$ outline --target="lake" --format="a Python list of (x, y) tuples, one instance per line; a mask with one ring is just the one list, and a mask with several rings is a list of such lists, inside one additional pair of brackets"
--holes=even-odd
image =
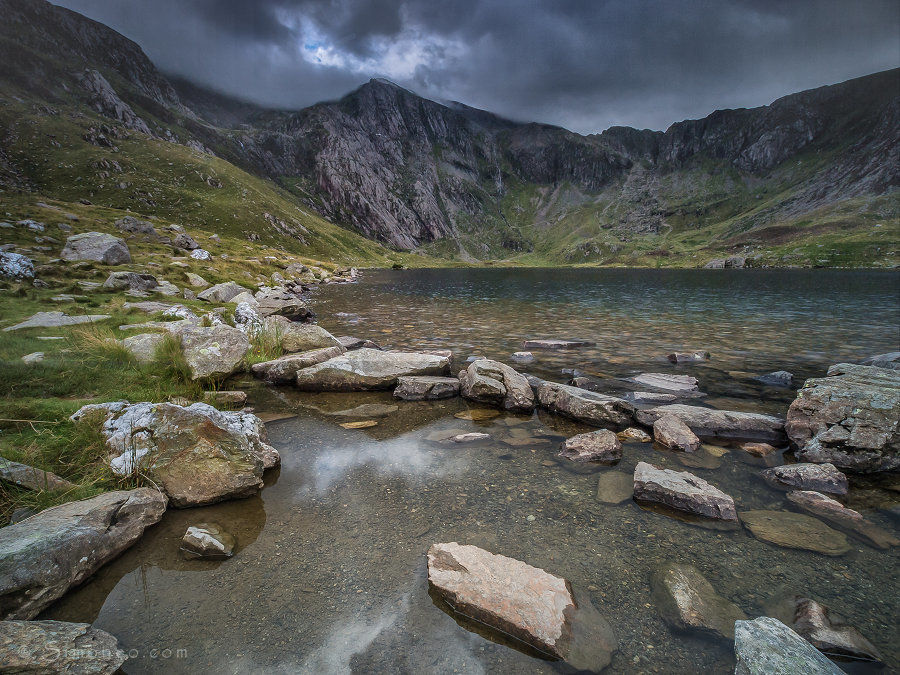
[[(509, 556), (564, 577), (605, 616), (616, 635), (619, 647), (607, 672), (733, 672), (732, 643), (674, 631), (661, 619), (649, 585), (654, 570), (673, 559), (696, 566), (718, 592), (753, 617), (767, 613), (773, 602), (797, 594), (813, 597), (837, 612), (877, 646), (892, 668), (900, 667), (896, 625), (900, 610), (896, 551), (877, 550), (851, 538), (851, 551), (835, 557), (763, 543), (744, 529), (713, 530), (640, 507), (630, 499), (616, 505), (598, 499), (598, 480), (610, 471), (630, 475), (639, 461), (695, 473), (733, 496), (739, 510), (788, 508), (783, 494), (760, 480), (760, 470), (785, 461), (780, 454), (763, 460), (727, 445), (689, 457), (633, 442), (624, 444), (624, 459), (613, 467), (579, 465), (557, 457), (560, 441), (590, 428), (540, 410), (530, 417), (504, 414), (477, 422), (455, 416), (474, 406), (458, 398), (434, 402), (396, 402), (389, 393), (312, 394), (265, 386), (243, 377), (233, 387), (246, 389), (255, 412), (267, 415), (270, 441), (282, 454), (282, 467), (266, 475), (266, 487), (257, 497), (201, 508), (171, 511), (131, 549), (44, 613), (44, 618), (91, 622), (115, 635), (132, 657), (123, 667), (127, 673), (369, 672), (568, 673), (568, 665), (541, 659), (460, 624), (429, 596), (424, 552), (435, 542), (459, 541)], [(471, 355), (508, 360), (528, 338), (570, 338), (591, 341), (593, 346), (573, 351), (535, 353), (535, 361), (517, 370), (564, 383), (575, 369), (602, 386), (642, 372), (682, 373), (698, 377), (706, 406), (784, 415), (796, 391), (761, 385), (754, 376), (778, 370), (794, 372), (796, 388), (806, 377), (823, 375), (829, 365), (900, 349), (900, 275), (894, 272), (814, 270), (637, 270), (479, 269), (365, 272), (361, 284), (326, 286), (313, 296), (320, 324), (335, 334), (369, 338), (388, 349), (451, 349), (457, 371)], [(187, 561), (178, 547), (188, 525), (217, 522), (237, 537), (237, 553), (226, 562)], [(889, 531), (896, 523), (886, 509), (897, 502), (897, 477), (853, 478), (846, 503)], [(708, 349), (711, 360), (675, 366), (665, 358), (668, 352)], [(440, 438), (477, 429), (491, 438), (472, 445), (446, 444)], [(377, 427), (345, 430), (341, 422), (375, 418)], [(367, 402), (381, 407), (361, 418), (344, 412)], [(874, 672), (871, 666), (841, 663), (848, 672)]]

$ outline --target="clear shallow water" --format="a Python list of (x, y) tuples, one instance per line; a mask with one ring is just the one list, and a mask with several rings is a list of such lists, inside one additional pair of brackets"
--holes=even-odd
[[(453, 417), (468, 407), (463, 401), (404, 403), (369, 430), (344, 430), (330, 413), (365, 403), (394, 404), (389, 394), (304, 394), (288, 389), (266, 389), (246, 380), (256, 411), (289, 417), (268, 423), (270, 440), (282, 452), (283, 464), (258, 497), (199, 509), (172, 511), (135, 546), (46, 613), (51, 618), (92, 621), (138, 653), (125, 672), (564, 672), (566, 667), (531, 657), (462, 628), (428, 596), (424, 555), (431, 542), (458, 540), (511, 556), (569, 579), (609, 620), (620, 642), (610, 672), (731, 672), (731, 644), (674, 633), (659, 617), (650, 595), (649, 576), (661, 563), (673, 559), (696, 565), (720, 593), (752, 616), (763, 614), (769, 598), (798, 593), (817, 598), (845, 617), (880, 648), (894, 668), (899, 665), (897, 552), (878, 551), (851, 539), (852, 551), (836, 558), (769, 545), (742, 531), (714, 531), (645, 510), (630, 501), (614, 506), (596, 499), (598, 477), (609, 470), (631, 473), (638, 460), (683, 470), (682, 456), (631, 443), (616, 467), (580, 467), (556, 457), (559, 440), (588, 428), (544, 413), (474, 422)], [(336, 333), (369, 337), (389, 347), (453, 348), (459, 365), (470, 353), (505, 358), (528, 337), (579, 337), (596, 341), (597, 348), (560, 354), (541, 353), (527, 371), (562, 381), (561, 368), (577, 367), (591, 373), (622, 376), (645, 370), (694, 373), (712, 405), (783, 413), (794, 392), (755, 386), (746, 374), (785, 368), (800, 376), (819, 374), (831, 363), (898, 348), (897, 274), (822, 272), (710, 272), (450, 270), (367, 274), (364, 284), (326, 288), (318, 297), (321, 324)], [(687, 468), (734, 496), (739, 510), (786, 508), (783, 494), (767, 487), (757, 476), (764, 463), (733, 447), (718, 460)], [(239, 552), (226, 562), (184, 561), (177, 550), (186, 527), (203, 521), (217, 521), (236, 535)], [(848, 503), (888, 529), (893, 523), (881, 509), (899, 500), (883, 481), (856, 481)], [(465, 447), (426, 439), (446, 429), (487, 431), (490, 441)], [(706, 364), (674, 367), (662, 358), (669, 350), (709, 348), (714, 358)], [(361, 315), (358, 322), (334, 316), (340, 311)]]

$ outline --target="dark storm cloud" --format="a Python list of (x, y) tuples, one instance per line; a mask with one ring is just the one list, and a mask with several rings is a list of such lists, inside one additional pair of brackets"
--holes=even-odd
[(457, 100), (514, 118), (550, 122), (584, 132), (598, 131), (613, 124), (658, 128), (688, 117), (702, 117), (717, 108), (763, 105), (785, 94), (900, 65), (900, 12), (895, 0), (657, 0), (546, 0), (332, 0), (64, 0), (60, 3), (110, 25), (138, 42), (160, 67), (220, 90), (268, 105), (295, 108), (338, 97), (373, 76), (384, 76), (430, 97)]

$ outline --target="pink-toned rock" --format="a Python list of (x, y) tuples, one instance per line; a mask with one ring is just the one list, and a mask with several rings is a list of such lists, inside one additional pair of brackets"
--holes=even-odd
[(787, 496), (788, 500), (803, 511), (815, 516), (877, 548), (886, 549), (900, 545), (900, 540), (863, 517), (860, 513), (844, 506), (837, 501), (821, 493), (813, 491), (791, 491)]
[(672, 415), (661, 415), (653, 424), (654, 439), (663, 446), (671, 450), (677, 450), (685, 452), (695, 452), (700, 446), (700, 440), (682, 420)]
[(842, 495), (848, 492), (848, 478), (832, 464), (797, 463), (780, 466), (765, 470), (762, 474), (766, 481), (775, 487), (817, 491), (830, 494)]
[(679, 472), (667, 469), (661, 469), (644, 462), (638, 462), (634, 474), (634, 498), (639, 501), (657, 503), (682, 512), (718, 520), (737, 521), (737, 515), (733, 499), (728, 495), (704, 480), (688, 472)]
[(611, 463), (616, 462), (622, 458), (622, 449), (621, 444), (615, 433), (605, 429), (577, 435), (566, 440), (563, 444), (559, 456), (578, 462), (598, 462)]
[(746, 442), (740, 444), (739, 447), (750, 455), (757, 457), (766, 457), (778, 451), (775, 447), (767, 443), (757, 442)]

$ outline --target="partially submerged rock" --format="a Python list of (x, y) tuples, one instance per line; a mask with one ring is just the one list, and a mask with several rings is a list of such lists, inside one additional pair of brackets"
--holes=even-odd
[(793, 374), (790, 372), (782, 370), (773, 372), (763, 375), (757, 377), (756, 380), (767, 386), (773, 386), (789, 388), (793, 383)]
[(473, 362), (464, 370), (459, 373), (460, 393), (464, 398), (498, 406), (514, 412), (531, 412), (534, 407), (534, 394), (526, 378), (512, 368), (499, 362), (487, 359), (480, 359)]
[(108, 492), (92, 498), (49, 508), (21, 522), (0, 529), (0, 619), (30, 619), (63, 595), (68, 589), (81, 583), (107, 562), (116, 557), (137, 541), (147, 527), (159, 521), (166, 508), (166, 497), (154, 489), (140, 488), (135, 490)]
[(674, 352), (667, 355), (668, 360), (673, 363), (698, 362), (709, 360), (711, 357), (709, 352), (705, 350), (699, 350), (691, 352)]
[(733, 499), (728, 495), (704, 480), (688, 472), (679, 472), (667, 469), (661, 469), (644, 462), (638, 462), (634, 474), (634, 498), (639, 501), (659, 504), (686, 513), (712, 519), (728, 521), (737, 521), (737, 515)]
[(796, 454), (800, 460), (817, 463), (828, 462), (840, 468), (861, 472), (890, 471), (900, 469), (900, 370), (849, 364), (839, 364), (829, 368), (826, 378), (812, 378), (807, 380), (788, 410), (786, 430), (791, 440), (797, 447)]
[(596, 393), (575, 387), (541, 380), (537, 387), (536, 398), (541, 406), (561, 415), (595, 426), (619, 429), (628, 427), (634, 421), (634, 406), (623, 399)]
[(526, 364), (530, 363), (534, 361), (534, 355), (529, 351), (522, 351), (518, 352), (514, 352), (511, 356), (511, 360), (517, 363)]
[(385, 352), (366, 348), (362, 348), (331, 359), (322, 363), (304, 369), (298, 372), (296, 382), (299, 389), (307, 391), (346, 391), (391, 389), (396, 386), (399, 378), (406, 376), (428, 375), (445, 376), (449, 374), (449, 359), (433, 355), (411, 352)]
[(169, 403), (135, 403), (117, 402), (84, 406), (72, 416), (73, 421), (92, 420), (96, 416), (103, 420), (100, 430), (114, 456), (110, 463), (113, 472), (119, 475), (128, 475), (138, 470), (149, 477), (169, 496), (173, 506), (184, 507), (214, 503), (223, 500), (251, 496), (261, 488), (263, 471), (277, 465), (280, 461), (277, 451), (267, 443), (267, 435), (262, 421), (251, 413), (221, 411), (205, 403), (197, 403), (184, 407)]
[(400, 399), (413, 401), (426, 400), (437, 400), (455, 397), (459, 394), (460, 382), (459, 378), (430, 376), (405, 376), (398, 378), (398, 386), (394, 389), (393, 396)]
[(652, 441), (652, 437), (644, 431), (636, 427), (629, 427), (617, 434), (617, 436), (621, 442), (637, 442), (646, 443)]
[(126, 653), (119, 648), (118, 640), (113, 636), (86, 623), (73, 623), (49, 620), (37, 621), (13, 621), (0, 621), (0, 668), (7, 673), (63, 673), (71, 675), (113, 675), (127, 659)]
[(784, 430), (784, 422), (780, 419), (769, 415), (722, 410), (681, 404), (673, 404), (645, 410), (638, 410), (635, 414), (638, 422), (651, 427), (660, 416), (670, 414), (682, 420), (695, 435), (705, 440), (716, 439), (773, 442), (781, 442), (785, 441)]
[(655, 388), (669, 391), (682, 392), (693, 392), (698, 390), (699, 386), (697, 378), (687, 375), (682, 375), (663, 373), (643, 373), (631, 378), (636, 383)]
[(735, 675), (844, 675), (844, 671), (839, 668), (807, 641), (783, 623), (770, 617), (760, 617), (752, 621), (740, 620), (735, 623)]
[(702, 574), (692, 565), (671, 562), (664, 565), (651, 576), (651, 584), (653, 595), (657, 608), (667, 623), (679, 630), (696, 632), (730, 639), (734, 638), (734, 629), (735, 621), (747, 619), (745, 613), (733, 603), (720, 596)]
[(832, 529), (817, 519), (806, 515), (785, 511), (754, 510), (741, 512), (741, 519), (744, 526), (757, 538), (783, 547), (809, 550), (832, 556), (841, 555), (849, 551), (850, 547), (845, 535)]
[(786, 600), (780, 609), (784, 615), (779, 614), (779, 618), (822, 653), (834, 657), (875, 662), (881, 662), (883, 658), (877, 648), (854, 627), (846, 623), (843, 617), (831, 612), (828, 607), (812, 599), (798, 595)]
[(762, 474), (766, 481), (774, 486), (783, 488), (805, 490), (811, 490), (833, 494), (842, 495), (848, 493), (848, 481), (846, 476), (830, 464), (821, 464), (801, 463), (784, 465), (765, 470)]
[(94, 232), (88, 232), (68, 237), (65, 246), (60, 255), (61, 259), (67, 261), (94, 261), (109, 265), (126, 264), (132, 262), (129, 250), (124, 240), (109, 234)]
[(900, 545), (900, 541), (893, 535), (866, 519), (858, 512), (844, 506), (837, 501), (819, 492), (804, 490), (788, 492), (787, 498), (791, 503), (805, 512), (824, 520), (833, 526), (848, 533), (877, 548), (886, 549)]
[(348, 351), (362, 349), (362, 348), (377, 349), (382, 349), (373, 341), (353, 336), (337, 336), (336, 338), (341, 345)]
[(19, 324), (7, 327), (3, 329), (6, 332), (23, 329), (33, 328), (58, 327), (96, 322), (109, 319), (110, 315), (85, 315), (71, 316), (59, 311), (51, 311), (49, 312), (38, 312)]
[(459, 434), (452, 436), (446, 440), (451, 442), (464, 444), (465, 443), (478, 442), (488, 440), (491, 438), (490, 434), (479, 432), (466, 432), (468, 433)]
[(272, 384), (284, 384), (293, 383), (296, 379), (298, 372), (304, 369), (329, 360), (344, 353), (344, 348), (339, 345), (322, 349), (316, 349), (288, 355), (269, 361), (253, 364), (250, 369), (252, 374)]
[(621, 444), (614, 432), (604, 429), (596, 431), (577, 435), (567, 439), (562, 445), (559, 456), (578, 462), (591, 462), (614, 463), (622, 459), (622, 449)]
[(862, 365), (874, 366), (884, 368), (900, 370), (900, 351), (896, 351), (877, 355), (864, 359), (859, 363)]
[(551, 350), (570, 350), (593, 346), (594, 343), (586, 341), (580, 340), (548, 339), (532, 339), (524, 341), (523, 345), (526, 350), (532, 349)]
[(755, 442), (746, 442), (738, 444), (740, 449), (755, 457), (766, 457), (777, 452), (777, 448), (767, 443)]
[(0, 457), (0, 480), (20, 486), (31, 490), (42, 491), (68, 490), (76, 487), (73, 483), (58, 476), (54, 473), (16, 462)]
[(232, 556), (236, 542), (234, 537), (217, 524), (213, 523), (202, 523), (195, 526), (189, 526), (182, 539), (181, 550), (185, 558), (190, 559), (204, 558), (209, 559), (224, 559)]
[(684, 452), (694, 452), (700, 447), (701, 441), (682, 420), (672, 414), (665, 414), (657, 418), (653, 425), (654, 439), (663, 446), (671, 450), (676, 450)]

